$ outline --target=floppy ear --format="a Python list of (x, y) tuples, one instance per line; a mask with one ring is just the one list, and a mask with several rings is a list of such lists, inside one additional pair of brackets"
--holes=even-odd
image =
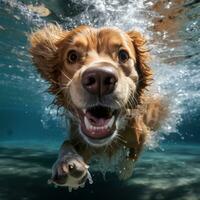
[(150, 56), (149, 51), (146, 46), (146, 40), (141, 33), (140, 33), (136, 31), (129, 31), (131, 32), (127, 32), (132, 41), (133, 46), (135, 50), (136, 56), (136, 69), (138, 73), (139, 77), (139, 78), (136, 97), (140, 103), (140, 101), (143, 93), (147, 86), (149, 86), (152, 80), (152, 71), (148, 63), (150, 60)]
[(44, 78), (50, 82), (55, 81), (55, 77), (58, 73), (59, 67), (58, 63), (59, 63), (57, 52), (59, 44), (64, 38), (66, 36), (67, 32), (62, 29), (59, 25), (48, 24), (47, 26), (42, 29), (32, 33), (29, 37), (29, 40), (31, 45), (30, 52), (32, 56), (33, 61), (36, 66), (38, 70), (41, 74), (43, 78)]

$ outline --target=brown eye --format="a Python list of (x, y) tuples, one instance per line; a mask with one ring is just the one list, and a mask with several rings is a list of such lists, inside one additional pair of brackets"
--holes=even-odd
[(127, 60), (128, 62), (129, 56), (129, 55), (127, 51), (125, 50), (119, 50), (118, 55), (119, 61), (125, 63)]
[(76, 63), (79, 59), (80, 56), (78, 52), (74, 50), (70, 50), (72, 51), (69, 51), (67, 57), (67, 61), (71, 64), (72, 64)]

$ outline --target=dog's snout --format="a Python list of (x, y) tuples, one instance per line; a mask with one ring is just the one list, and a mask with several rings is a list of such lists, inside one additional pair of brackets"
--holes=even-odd
[(90, 68), (85, 71), (82, 76), (82, 84), (85, 89), (91, 94), (101, 96), (109, 94), (113, 92), (115, 88), (116, 84), (118, 80), (116, 70), (115, 72), (114, 68), (108, 67), (104, 68)]

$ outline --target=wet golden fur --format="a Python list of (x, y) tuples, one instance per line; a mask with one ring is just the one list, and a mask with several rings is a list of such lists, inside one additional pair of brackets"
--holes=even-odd
[[(126, 42), (126, 44), (132, 59), (131, 61), (139, 77), (135, 77), (133, 72), (129, 74), (130, 68), (125, 65), (120, 65), (120, 73), (128, 74), (133, 77), (128, 77), (137, 85), (134, 94), (134, 98), (128, 99), (127, 103), (123, 107), (124, 116), (128, 122), (125, 128), (118, 138), (110, 145), (105, 149), (104, 147), (96, 148), (88, 146), (78, 135), (76, 122), (71, 119), (71, 139), (70, 143), (74, 146), (78, 153), (87, 161), (94, 154), (105, 151), (111, 156), (120, 146), (125, 146), (130, 149), (129, 158), (136, 160), (144, 144), (146, 136), (153, 130), (159, 127), (160, 122), (164, 117), (166, 113), (166, 110), (159, 98), (155, 98), (145, 94), (148, 87), (151, 84), (153, 76), (152, 70), (148, 64), (150, 56), (146, 44), (145, 38), (138, 32), (134, 31), (126, 32), (126, 33), (114, 28), (105, 28), (97, 29), (86, 26), (81, 26), (70, 31), (63, 30), (60, 26), (51, 24), (46, 27), (30, 35), (30, 40), (31, 46), (30, 51), (33, 57), (33, 61), (43, 78), (50, 83), (49, 91), (55, 95), (55, 104), (62, 106), (76, 114), (76, 107), (72, 100), (67, 87), (72, 80), (74, 81), (79, 79), (77, 72), (83, 66), (92, 62), (96, 59), (101, 59), (102, 54), (106, 60), (115, 64), (118, 62), (116, 57), (114, 54), (115, 43), (121, 43)], [(79, 48), (83, 56), (79, 63), (76, 66), (68, 67), (66, 63), (66, 51), (76, 42), (76, 48)], [(79, 85), (75, 84), (76, 90), (79, 90)], [(85, 52), (90, 52), (90, 56), (86, 55)], [(78, 98), (83, 98), (84, 94), (82, 95)]]

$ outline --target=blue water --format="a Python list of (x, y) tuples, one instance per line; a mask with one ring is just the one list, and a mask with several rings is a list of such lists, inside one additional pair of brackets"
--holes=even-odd
[[(165, 8), (169, 10), (176, 8), (181, 10), (173, 20), (178, 23), (177, 30), (154, 30), (155, 21), (164, 17), (150, 8), (155, 1), (133, 0), (122, 1), (118, 0), (85, 0), (81, 1), (75, 0), (66, 1), (62, 0), (23, 1), (13, 0), (0, 0), (0, 128), (0, 200), (51, 199), (81, 199), (98, 199), (107, 198), (149, 200), (175, 200), (195, 200), (200, 199), (200, 136), (199, 132), (200, 126), (200, 95), (199, 91), (200, 87), (200, 3), (196, 1), (185, 1), (181, 4), (174, 4), (175, 1), (166, 1)], [(149, 39), (153, 56), (152, 65), (155, 75), (155, 82), (152, 89), (169, 99), (170, 105), (170, 115), (159, 131), (148, 142), (144, 153), (136, 165), (133, 176), (129, 180), (121, 182), (112, 174), (106, 174), (106, 181), (99, 172), (93, 174), (94, 184), (69, 194), (66, 188), (54, 188), (46, 184), (51, 172), (51, 166), (55, 159), (60, 144), (66, 136), (66, 129), (63, 118), (54, 106), (50, 105), (53, 99), (46, 91), (48, 84), (41, 79), (32, 64), (28, 51), (27, 34), (49, 22), (56, 22), (67, 28), (71, 28), (80, 24), (87, 24), (98, 27), (103, 26), (118, 26), (124, 30), (135, 29), (142, 31)], [(46, 17), (32, 11), (28, 5), (42, 5), (49, 9), (51, 14)]]

